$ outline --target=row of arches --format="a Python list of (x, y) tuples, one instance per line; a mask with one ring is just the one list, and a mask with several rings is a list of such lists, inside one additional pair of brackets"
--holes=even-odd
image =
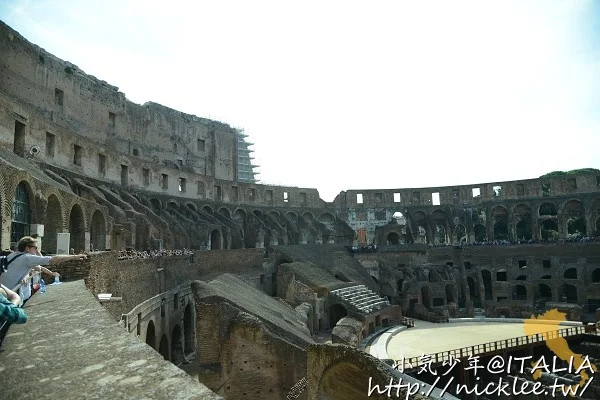
[[(572, 267), (565, 270), (562, 275), (562, 279), (575, 280), (579, 278), (579, 274), (577, 268)], [(509, 277), (506, 269), (501, 269), (496, 272), (496, 281), (508, 281)], [(592, 283), (600, 282), (600, 268), (595, 268), (592, 272), (590, 276)], [(519, 272), (515, 279), (516, 280), (527, 281), (527, 275)], [(553, 279), (549, 273), (543, 273), (542, 271), (542, 275), (537, 279)], [(486, 273), (492, 274), (488, 271), (484, 270)]]
[[(334, 243), (343, 239), (343, 233), (339, 232), (345, 228), (331, 213), (320, 214), (317, 218), (309, 211), (299, 215), (291, 211), (284, 213), (273, 211), (264, 212), (256, 209), (251, 212), (241, 208), (236, 209), (232, 214), (226, 206), (214, 210), (210, 206), (206, 205), (201, 208), (192, 203), (178, 205), (174, 202), (168, 202), (164, 210), (153, 198), (154, 210), (160, 217), (164, 211), (183, 223), (192, 226), (199, 222), (210, 225), (207, 237), (207, 249), (218, 249), (263, 248), (272, 245)], [(347, 237), (351, 234), (347, 230)]]
[(406, 208), (405, 213), (395, 212), (392, 218), (396, 221), (407, 221), (407, 228), (403, 233), (401, 229), (393, 230), (386, 235), (387, 244), (397, 244), (404, 241), (410, 243), (429, 243), (434, 244), (472, 242), (484, 242), (490, 240), (530, 240), (534, 239), (553, 240), (560, 238), (578, 237), (600, 233), (600, 197), (591, 201), (586, 211), (582, 201), (574, 199), (566, 201), (559, 209), (554, 202), (544, 202), (538, 206), (536, 212), (528, 204), (520, 203), (510, 208), (503, 205), (496, 205), (487, 211), (483, 208), (435, 209), (428, 213), (423, 210), (412, 211)]
[(153, 320), (149, 320), (147, 325), (145, 341), (148, 345), (159, 352), (165, 360), (170, 361), (177, 365), (183, 362), (186, 355), (193, 353), (195, 349), (193, 333), (193, 318), (190, 304), (188, 304), (185, 309), (183, 316), (183, 332), (179, 324), (175, 324), (171, 330), (170, 335), (166, 332), (162, 334), (159, 341), (157, 339), (157, 331)]
[[(34, 197), (31, 185), (26, 181), (21, 181), (16, 187), (11, 203), (11, 222), (9, 240), (0, 239), (5, 247), (8, 241), (11, 249), (23, 236), (32, 234), (31, 227), (34, 223), (44, 225), (44, 233), (42, 237), (42, 251), (48, 253), (57, 253), (57, 238), (59, 233), (70, 233), (70, 247), (78, 251), (85, 251), (92, 248), (104, 250), (109, 247), (107, 241), (107, 219), (103, 211), (98, 208), (92, 211), (91, 216), (88, 223), (82, 206), (78, 203), (72, 204), (68, 212), (68, 219), (64, 212), (66, 207), (62, 204), (57, 194), (53, 193), (46, 198)], [(34, 210), (40, 209), (40, 215), (35, 215)]]
[[(578, 291), (577, 286), (569, 283), (563, 283), (559, 288), (557, 284), (537, 282), (539, 283), (529, 284), (521, 283), (513, 285), (512, 300), (532, 300), (536, 299), (547, 300), (566, 301), (570, 303), (577, 303), (578, 295)], [(486, 300), (494, 300), (492, 280), (490, 271), (484, 270), (481, 273), (484, 292), (482, 297)], [(469, 275), (467, 282), (471, 299), (481, 299), (481, 293), (478, 285), (473, 277)], [(553, 286), (558, 287), (556, 295), (561, 297), (553, 298)], [(550, 275), (546, 275), (541, 278), (551, 281)], [(533, 290), (532, 294), (528, 290)], [(517, 279), (520, 281), (523, 279)]]

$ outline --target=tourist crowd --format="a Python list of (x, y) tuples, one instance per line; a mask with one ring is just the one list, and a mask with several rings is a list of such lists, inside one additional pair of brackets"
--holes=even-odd
[(468, 242), (454, 243), (456, 244), (447, 243), (429, 244), (429, 247), (439, 247), (458, 246), (462, 247), (479, 246), (498, 246), (515, 245), (538, 244), (549, 244), (572, 243), (600, 242), (600, 237), (596, 236), (592, 237), (584, 237), (578, 236), (575, 237), (555, 239), (525, 240), (524, 239), (515, 241), (504, 240), (482, 241)]
[(123, 250), (119, 251), (118, 260), (137, 259), (142, 259), (163, 257), (178, 256), (183, 256), (192, 255), (193, 251), (189, 249), (185, 248), (184, 249), (170, 250), (154, 250), (138, 251), (134, 249)]

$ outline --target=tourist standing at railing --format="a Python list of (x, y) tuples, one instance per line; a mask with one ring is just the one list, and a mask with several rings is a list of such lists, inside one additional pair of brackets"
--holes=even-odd
[(53, 265), (67, 261), (76, 260), (82, 260), (87, 258), (86, 254), (68, 255), (44, 256), (39, 256), (38, 248), (38, 244), (36, 240), (30, 236), (25, 236), (18, 242), (16, 251), (7, 256), (7, 261), (11, 263), (7, 271), (0, 276), (0, 283), (12, 288), (16, 287), (32, 268), (43, 270), (53, 275), (56, 275), (42, 265)]

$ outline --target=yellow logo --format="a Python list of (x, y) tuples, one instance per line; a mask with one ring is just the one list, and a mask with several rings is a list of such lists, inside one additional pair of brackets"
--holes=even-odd
[[(547, 331), (547, 325), (557, 324), (557, 330), (560, 323), (566, 321), (566, 314), (560, 312), (556, 309), (552, 309), (537, 317), (533, 316), (529, 319), (524, 321), (524, 330), (526, 335), (541, 335), (549, 349), (559, 358), (569, 363), (569, 369), (574, 371), (582, 377), (579, 384), (573, 385), (568, 388), (567, 392), (572, 396), (577, 393), (578, 388), (583, 387), (590, 377), (586, 371), (597, 372), (597, 367), (589, 362), (589, 358), (573, 352), (569, 347), (568, 343), (565, 338), (556, 335), (556, 331)], [(540, 361), (536, 362), (532, 362), (533, 374), (533, 379), (540, 379), (543, 370), (547, 369), (546, 365), (540, 365)], [(538, 322), (544, 321), (543, 325)]]

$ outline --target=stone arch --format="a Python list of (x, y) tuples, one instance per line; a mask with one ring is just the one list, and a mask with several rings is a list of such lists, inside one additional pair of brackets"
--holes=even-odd
[(531, 226), (531, 222), (526, 220), (520, 220), (515, 226), (515, 236), (517, 240), (531, 240), (532, 238)]
[(294, 212), (290, 211), (285, 214), (287, 218), (294, 222), (295, 223), (297, 223), (298, 219), (298, 215)]
[(467, 280), (467, 284), (468, 286), (470, 299), (473, 301), (474, 299), (479, 298), (479, 291), (477, 290), (474, 278), (468, 275)]
[(585, 217), (572, 217), (567, 220), (567, 233), (569, 237), (581, 237), (586, 236), (586, 231), (587, 227), (586, 224)]
[(444, 211), (437, 209), (432, 211), (430, 215), (431, 220), (434, 231), (433, 244), (443, 244), (449, 242), (447, 227), (446, 215)]
[(466, 228), (463, 224), (459, 224), (457, 225), (456, 225), (454, 230), (455, 232), (455, 241), (459, 243), (464, 243), (468, 242), (467, 232)]
[(181, 329), (179, 325), (175, 325), (172, 331), (171, 338), (171, 362), (177, 365), (181, 364), (184, 361), (183, 340)]
[(74, 248), (75, 252), (79, 252), (86, 249), (85, 230), (86, 226), (85, 222), (84, 215), (82, 208), (77, 202), (72, 207), (70, 212), (69, 221), (70, 244), (70, 248)]
[(544, 219), (540, 225), (540, 237), (544, 240), (555, 240), (559, 238), (559, 229), (557, 221), (553, 219)]
[(211, 231), (210, 238), (210, 249), (213, 250), (221, 250), (222, 248), (222, 235), (219, 229), (214, 229)]
[(546, 202), (542, 204), (541, 204), (539, 208), (538, 209), (538, 213), (540, 217), (545, 216), (557, 216), (558, 213), (557, 208), (555, 204), (551, 202)]
[(586, 235), (586, 231), (585, 210), (582, 202), (578, 200), (573, 199), (566, 202), (563, 207), (563, 214), (565, 218), (566, 223), (567, 233), (569, 237), (580, 237)]
[(491, 213), (493, 224), (493, 231), (495, 240), (509, 240), (508, 223), (508, 213), (507, 209), (503, 206), (498, 205), (492, 208)]
[(568, 284), (566, 283), (562, 285), (562, 291), (561, 289), (562, 294), (561, 299), (562, 301), (566, 301), (568, 303), (572, 303), (577, 304), (578, 302), (578, 294), (577, 287), (574, 285)]
[(585, 212), (583, 204), (580, 200), (574, 199), (570, 199), (564, 203), (562, 209), (564, 215), (572, 217), (578, 217), (583, 216)]
[(531, 209), (528, 205), (524, 204), (517, 204), (513, 210), (513, 214), (518, 221), (515, 226), (515, 233), (514, 237), (518, 240), (530, 240), (533, 238), (532, 231), (532, 213)]
[(167, 203), (167, 209), (171, 209), (177, 212), (181, 212), (180, 207), (180, 205), (174, 200), (168, 200)]
[(313, 214), (309, 212), (306, 212), (302, 214), (302, 218), (306, 223), (313, 224), (315, 220), (315, 218)]
[(301, 223), (300, 228), (300, 232), (302, 240), (305, 244), (315, 244), (316, 240), (314, 228), (314, 217), (310, 212), (305, 212), (301, 217), (299, 222)]
[(396, 232), (391, 232), (387, 235), (386, 239), (387, 243), (391, 245), (398, 245), (400, 242), (400, 237), (398, 233)]
[(187, 208), (191, 211), (195, 213), (199, 209), (197, 209), (196, 205), (192, 204), (194, 203), (189, 202), (187, 203), (186, 204)]
[(564, 279), (577, 279), (578, 274), (576, 268), (569, 268), (565, 270), (564, 275), (563, 274)]
[(552, 279), (550, 275), (545, 275), (543, 276), (539, 279), (544, 279), (548, 280)]
[(600, 236), (600, 196), (599, 198), (595, 198), (590, 204), (590, 205), (589, 209), (592, 217), (591, 219), (593, 224), (592, 235), (595, 236)]
[(527, 277), (526, 279), (526, 275), (520, 275), (515, 279), (521, 281), (526, 281)]
[(428, 238), (427, 216), (424, 212), (420, 211), (413, 212), (413, 218), (416, 229), (413, 235), (412, 234), (414, 242), (419, 243), (427, 243), (429, 239)]
[(229, 210), (226, 208), (225, 207), (221, 207), (218, 211), (218, 213), (225, 217), (225, 218), (230, 219), (231, 214)]
[(11, 211), (11, 247), (18, 242), (21, 238), (30, 234), (30, 226), (32, 222), (33, 211), (35, 207), (32, 200), (34, 199), (33, 192), (31, 185), (28, 181), (22, 180), (17, 184), (13, 193)]
[(63, 233), (63, 207), (57, 195), (51, 194), (48, 198), (46, 216), (46, 223), (44, 229), (44, 237), (42, 243), (42, 250), (47, 253), (57, 253), (57, 241), (58, 233)]
[(593, 283), (597, 283), (600, 282), (600, 268), (597, 268), (593, 270), (591, 276), (591, 280)]
[(246, 211), (241, 208), (237, 208), (233, 214), (231, 219), (242, 228), (245, 223), (246, 215)]
[(107, 231), (105, 218), (103, 214), (100, 210), (96, 210), (93, 214), (91, 219), (90, 230), (90, 239), (91, 241), (90, 250), (93, 248), (103, 251), (107, 248), (106, 243), (106, 233)]
[(160, 200), (153, 198), (150, 199), (150, 203), (152, 206), (152, 210), (156, 213), (154, 214), (158, 214), (161, 212), (162, 208), (162, 204), (160, 201)]
[[(318, 390), (315, 399), (322, 400), (340, 400), (345, 399), (349, 400), (360, 399), (365, 399), (366, 388), (369, 388), (369, 379), (364, 370), (351, 361), (342, 361), (331, 366), (326, 369), (321, 376), (318, 385)], [(340, 390), (340, 382), (343, 382), (343, 391)]]
[(516, 285), (514, 288), (513, 296), (513, 300), (527, 300), (527, 290), (525, 286), (523, 285)]
[(210, 206), (206, 205), (204, 206), (203, 206), (202, 210), (207, 213), (211, 215), (213, 214), (213, 210)]
[(150, 320), (147, 327), (146, 332), (146, 336), (145, 340), (146, 344), (156, 350), (155, 345), (156, 345), (155, 340), (156, 342), (156, 335), (154, 321)]
[(390, 284), (384, 283), (381, 287), (380, 292), (381, 296), (387, 298), (387, 300), (391, 303), (392, 303), (392, 299), (395, 295), (394, 290)]
[(457, 303), (456, 294), (456, 289), (455, 285), (451, 284), (447, 284), (445, 288), (446, 295), (446, 299), (447, 303)]
[(194, 352), (195, 345), (194, 336), (194, 329), (193, 320), (194, 320), (190, 303), (188, 303), (185, 308), (183, 317), (184, 337), (184, 354), (190, 354)]
[(484, 286), (484, 292), (485, 300), (492, 300), (493, 298), (492, 285), (491, 272), (487, 270), (482, 270), (481, 272), (483, 284)]
[(246, 210), (239, 208), (236, 209), (231, 218), (238, 228), (236, 232), (231, 232), (231, 248), (235, 249), (244, 248), (244, 242), (246, 226)]
[(431, 305), (431, 300), (432, 302), (431, 296), (431, 292), (429, 286), (425, 285), (421, 287), (421, 294), (422, 304), (428, 309)]
[(549, 285), (543, 284), (544, 283), (539, 283), (537, 287), (537, 291), (538, 297), (542, 298), (543, 299), (551, 299), (552, 297), (552, 290)]
[(337, 303), (330, 306), (329, 309), (330, 329), (334, 328), (339, 320), (348, 315), (348, 310), (341, 304)]
[(161, 338), (159, 348), (159, 352), (163, 357), (165, 360), (169, 361), (169, 346), (168, 339), (166, 334), (163, 334)]
[(330, 231), (331, 233), (335, 232), (335, 218), (332, 214), (328, 213), (324, 213), (318, 216), (318, 222), (324, 225), (326, 229)]
[(476, 224), (473, 229), (475, 242), (483, 242), (487, 241), (487, 231), (484, 225), (480, 224)]

